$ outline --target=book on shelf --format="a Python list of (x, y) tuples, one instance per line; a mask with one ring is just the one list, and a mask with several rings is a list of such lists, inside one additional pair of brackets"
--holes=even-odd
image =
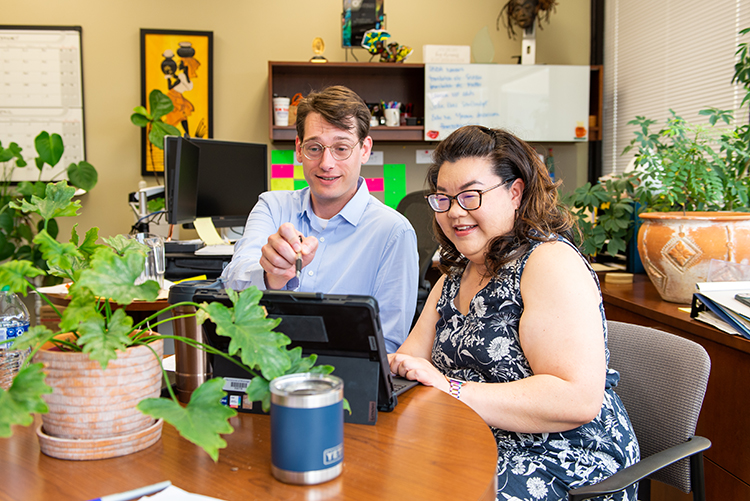
[(750, 307), (735, 299), (736, 294), (750, 292), (750, 282), (705, 282), (696, 284), (698, 292), (694, 293), (691, 308), (691, 318), (704, 322), (730, 334), (739, 335), (750, 340)]

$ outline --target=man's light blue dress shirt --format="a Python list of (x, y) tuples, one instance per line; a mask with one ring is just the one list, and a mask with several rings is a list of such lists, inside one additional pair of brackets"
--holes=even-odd
[(391, 354), (402, 344), (409, 332), (416, 306), (419, 264), (415, 231), (407, 219), (369, 194), (364, 178), (360, 178), (357, 193), (338, 214), (330, 219), (324, 230), (312, 210), (309, 188), (296, 191), (273, 191), (262, 194), (249, 216), (242, 238), (237, 242), (231, 263), (223, 270), (222, 277), (226, 286), (235, 290), (242, 290), (253, 285), (265, 291), (264, 271), (260, 265), (261, 248), (283, 223), (291, 222), (295, 228), (306, 236), (314, 236), (320, 241), (313, 261), (303, 268), (299, 280), (293, 278), (287, 283), (285, 290), (339, 294), (353, 294), (373, 296), (378, 303), (387, 351)]

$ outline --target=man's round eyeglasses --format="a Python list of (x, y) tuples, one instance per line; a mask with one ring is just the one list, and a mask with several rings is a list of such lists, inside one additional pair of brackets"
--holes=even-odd
[(484, 190), (466, 190), (461, 192), (454, 196), (452, 196), (442, 193), (435, 193), (427, 195), (425, 197), (432, 210), (438, 213), (446, 212), (450, 210), (453, 200), (456, 200), (460, 207), (467, 211), (471, 211), (480, 208), (482, 201), (482, 194), (486, 193), (494, 189), (514, 181), (514, 179), (510, 179)]
[(353, 149), (357, 146), (342, 142), (336, 143), (329, 146), (326, 146), (314, 141), (304, 143), (301, 147), (302, 152), (305, 157), (311, 160), (316, 160), (321, 158), (326, 148), (329, 150), (333, 158), (340, 161), (346, 160), (352, 156)]

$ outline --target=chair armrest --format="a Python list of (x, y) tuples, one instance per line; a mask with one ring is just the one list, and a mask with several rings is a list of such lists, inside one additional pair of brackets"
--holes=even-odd
[(687, 441), (654, 454), (628, 467), (621, 470), (599, 483), (569, 490), (568, 501), (579, 501), (608, 494), (619, 492), (657, 471), (682, 459), (701, 453), (710, 447), (711, 443), (706, 437), (694, 436)]

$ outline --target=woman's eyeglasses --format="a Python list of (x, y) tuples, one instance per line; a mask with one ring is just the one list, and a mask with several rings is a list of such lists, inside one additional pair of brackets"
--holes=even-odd
[(482, 201), (482, 194), (486, 193), (494, 189), (514, 181), (514, 179), (510, 179), (484, 190), (466, 190), (457, 194), (456, 196), (452, 196), (442, 193), (435, 193), (427, 195), (425, 197), (432, 210), (438, 213), (446, 212), (450, 210), (453, 200), (456, 200), (460, 207), (467, 211), (471, 211), (480, 208)]
[(305, 157), (311, 160), (317, 160), (322, 157), (325, 149), (328, 148), (332, 156), (336, 160), (341, 161), (346, 160), (351, 157), (353, 150), (356, 146), (356, 144), (353, 146), (347, 143), (339, 142), (329, 146), (325, 146), (317, 142), (312, 141), (303, 144), (301, 147), (302, 152)]

